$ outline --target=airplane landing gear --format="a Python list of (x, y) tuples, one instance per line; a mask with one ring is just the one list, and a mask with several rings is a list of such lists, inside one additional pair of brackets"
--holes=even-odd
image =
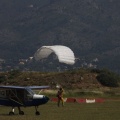
[(19, 113), (19, 115), (24, 115), (24, 113), (25, 112), (21, 111), (20, 107), (18, 107)]
[(10, 111), (9, 114), (10, 115), (14, 115), (14, 112)]
[(23, 111), (19, 111), (19, 115), (24, 115), (24, 112)]
[(37, 110), (35, 114), (37, 115), (40, 115), (40, 112), (38, 111)]
[(14, 115), (14, 107), (12, 107), (12, 111), (9, 112), (9, 115)]
[[(24, 115), (24, 113), (25, 112), (21, 111), (20, 107), (18, 107), (19, 115)], [(9, 112), (9, 115), (15, 115), (14, 112), (14, 108), (13, 106), (12, 111)]]
[(35, 113), (36, 115), (40, 115), (40, 112), (37, 110), (38, 106), (35, 106), (36, 112)]

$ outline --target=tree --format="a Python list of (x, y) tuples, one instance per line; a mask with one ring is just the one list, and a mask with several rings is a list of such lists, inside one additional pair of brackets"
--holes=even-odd
[(120, 76), (114, 73), (107, 70), (102, 70), (101, 72), (97, 77), (97, 79), (102, 85), (110, 87), (118, 87), (119, 86), (118, 81), (120, 80)]

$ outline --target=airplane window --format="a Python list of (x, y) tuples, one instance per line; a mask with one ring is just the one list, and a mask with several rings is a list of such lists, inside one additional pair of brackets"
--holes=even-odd
[(5, 91), (0, 91), (0, 95), (5, 96)]
[(24, 96), (25, 94), (24, 98), (25, 96), (25, 100), (32, 100), (32, 99), (34, 92), (32, 90), (28, 89), (26, 89), (25, 92)]
[(27, 90), (30, 95), (34, 95), (35, 94), (31, 89), (27, 89)]

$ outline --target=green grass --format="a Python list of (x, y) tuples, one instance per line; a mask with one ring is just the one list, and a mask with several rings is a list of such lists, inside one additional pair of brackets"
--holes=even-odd
[(120, 120), (120, 101), (107, 101), (103, 103), (94, 103), (90, 104), (82, 103), (67, 103), (66, 102), (65, 107), (57, 107), (57, 103), (55, 102), (51, 102), (51, 101), (46, 104), (39, 107), (39, 112), (40, 110), (41, 114), (40, 116), (36, 116), (34, 107), (26, 108), (22, 108), (22, 109), (25, 113), (26, 114), (22, 116), (18, 115), (18, 111), (16, 108), (15, 113), (15, 115), (13, 116), (9, 116), (8, 114), (11, 109), (12, 108), (6, 107), (1, 106), (0, 109), (0, 120), (41, 120), (39, 119), (44, 120)]

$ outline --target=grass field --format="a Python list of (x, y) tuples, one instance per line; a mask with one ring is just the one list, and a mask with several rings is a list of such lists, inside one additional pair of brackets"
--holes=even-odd
[(103, 103), (93, 103), (89, 104), (85, 103), (66, 103), (64, 107), (57, 107), (57, 103), (55, 102), (51, 102), (51, 101), (46, 104), (39, 107), (39, 112), (40, 110), (41, 114), (40, 116), (36, 116), (34, 107), (26, 108), (22, 108), (22, 109), (25, 113), (25, 115), (21, 116), (22, 115), (18, 115), (18, 111), (16, 107), (15, 115), (13, 116), (9, 116), (8, 114), (11, 109), (12, 108), (6, 107), (1, 106), (0, 109), (0, 120), (41, 120), (39, 119), (44, 120), (120, 120), (120, 101), (106, 101)]

